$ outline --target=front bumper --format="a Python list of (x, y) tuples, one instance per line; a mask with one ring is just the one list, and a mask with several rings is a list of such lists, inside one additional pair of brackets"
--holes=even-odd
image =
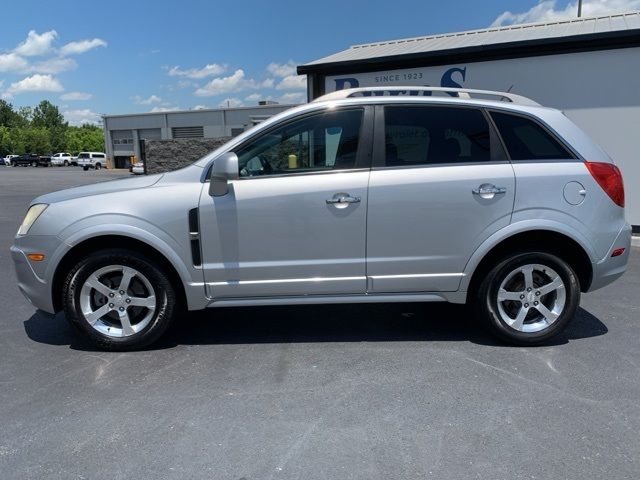
[[(620, 231), (604, 258), (599, 262), (592, 264), (593, 274), (589, 292), (599, 289), (613, 282), (623, 275), (626, 269), (631, 247), (631, 226), (627, 223)], [(612, 252), (620, 248), (625, 248), (624, 253), (616, 257), (611, 257)]]
[[(15, 244), (10, 249), (18, 282), (18, 288), (31, 304), (37, 308), (49, 313), (55, 313), (52, 294), (52, 287), (55, 262), (54, 258), (59, 256), (62, 245), (61, 241), (55, 236), (26, 236), (15, 238)], [(46, 256), (43, 262), (30, 262), (25, 256), (30, 253), (42, 253)]]

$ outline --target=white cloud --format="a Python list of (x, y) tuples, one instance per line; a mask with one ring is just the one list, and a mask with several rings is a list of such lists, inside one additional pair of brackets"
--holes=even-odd
[(272, 62), (267, 67), (267, 71), (272, 75), (276, 77), (283, 78), (293, 75), (296, 75), (296, 63), (291, 60), (284, 64)]
[(181, 109), (177, 106), (169, 107), (155, 106), (157, 107), (153, 107), (150, 111), (152, 113), (163, 112), (167, 112), (179, 110)]
[(219, 75), (227, 70), (227, 65), (212, 64), (208, 64), (201, 68), (196, 68), (182, 69), (178, 66), (171, 67), (168, 71), (168, 76), (182, 76), (194, 79), (201, 79), (206, 77)]
[(68, 58), (55, 57), (38, 62), (27, 68), (25, 70), (30, 73), (34, 73), (55, 74), (77, 68), (77, 64), (75, 60)]
[(92, 111), (89, 109), (78, 109), (76, 110), (67, 110), (62, 112), (65, 118), (71, 125), (94, 124), (101, 122), (101, 115)]
[(306, 94), (302, 92), (289, 92), (291, 93), (286, 93), (279, 97), (277, 101), (284, 104), (291, 104), (304, 103), (306, 100)]
[(291, 75), (286, 77), (285, 77), (280, 81), (276, 87), (277, 90), (306, 90), (307, 86), (306, 79), (306, 75)]
[(88, 39), (77, 41), (70, 42), (61, 47), (59, 54), (62, 56), (75, 55), (84, 53), (92, 49), (99, 47), (107, 47), (107, 42), (101, 39), (97, 38)]
[(240, 107), (244, 105), (242, 101), (239, 98), (233, 97), (229, 98), (227, 98), (222, 101), (218, 104), (218, 107), (233, 108)]
[(260, 83), (259, 86), (263, 88), (273, 88), (275, 84), (275, 83), (274, 79), (270, 78), (267, 78)]
[(14, 53), (8, 53), (6, 54), (0, 54), (0, 72), (10, 72), (23, 71), (27, 69), (28, 63), (25, 59)]
[(158, 103), (163, 102), (161, 98), (155, 95), (152, 95), (145, 99), (138, 95), (137, 95), (133, 97), (132, 98), (136, 104), (145, 105), (150, 105), (154, 103)]
[(250, 102), (257, 102), (257, 101), (265, 99), (264, 96), (258, 93), (254, 93), (245, 97), (245, 101)]
[(203, 110), (207, 108), (205, 105), (196, 105), (191, 109), (194, 110)]
[(35, 74), (17, 82), (13, 82), (2, 95), (6, 98), (10, 98), (14, 95), (26, 92), (59, 92), (64, 90), (62, 86), (57, 79), (54, 78), (50, 75), (45, 75)]
[(52, 49), (52, 42), (57, 38), (57, 32), (53, 30), (38, 34), (35, 30), (31, 30), (28, 34), (27, 39), (21, 43), (15, 48), (14, 53), (23, 56), (37, 56), (49, 53)]
[(92, 98), (92, 94), (88, 93), (80, 92), (68, 92), (70, 93), (61, 94), (60, 99), (64, 101), (84, 101), (88, 100)]
[(213, 79), (198, 89), (194, 92), (196, 96), (212, 96), (240, 91), (246, 89), (257, 88), (257, 83), (252, 79), (245, 79), (245, 75), (243, 69), (237, 69), (232, 75), (225, 77), (218, 77)]
[[(557, 7), (557, 0), (541, 0), (533, 7), (525, 12), (513, 13), (509, 11), (505, 11), (494, 20), (491, 26), (499, 26), (515, 24), (563, 20), (567, 19), (576, 18), (577, 14), (578, 2), (574, 0), (564, 7)], [(636, 10), (640, 9), (640, 0), (584, 0), (582, 8), (582, 16), (592, 16)]]

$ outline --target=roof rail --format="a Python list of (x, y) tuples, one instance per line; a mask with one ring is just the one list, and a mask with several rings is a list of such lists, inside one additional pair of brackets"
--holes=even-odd
[(314, 102), (335, 100), (359, 97), (388, 96), (431, 96), (435, 95), (455, 97), (461, 99), (468, 99), (477, 98), (511, 102), (516, 104), (532, 106), (541, 106), (538, 103), (526, 97), (511, 93), (485, 90), (420, 86), (390, 87), (365, 87), (339, 90), (322, 96), (314, 100)]

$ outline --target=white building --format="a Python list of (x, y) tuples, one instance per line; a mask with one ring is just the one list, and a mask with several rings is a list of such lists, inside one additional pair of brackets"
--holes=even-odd
[(186, 138), (215, 138), (236, 136), (246, 129), (280, 112), (292, 107), (292, 105), (282, 105), (264, 101), (265, 104), (251, 107), (224, 108), (113, 115), (107, 115), (103, 117), (106, 151), (107, 157), (113, 159), (114, 168), (129, 168), (131, 156), (141, 159), (140, 141), (147, 140)]
[(340, 89), (360, 86), (417, 85), (470, 88), (509, 91), (527, 96), (546, 106), (559, 108), (604, 147), (621, 169), (625, 180), (627, 216), (635, 231), (640, 231), (640, 151), (638, 137), (640, 133), (640, 12), (545, 23), (528, 24), (373, 43), (353, 46), (343, 51), (298, 67), (298, 74), (307, 74), (309, 99)]

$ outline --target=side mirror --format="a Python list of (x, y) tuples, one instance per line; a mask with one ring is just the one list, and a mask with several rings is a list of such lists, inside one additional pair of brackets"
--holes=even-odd
[(210, 178), (209, 194), (214, 197), (227, 195), (228, 191), (228, 181), (234, 180), (239, 178), (238, 156), (233, 152), (228, 152), (215, 159)]

